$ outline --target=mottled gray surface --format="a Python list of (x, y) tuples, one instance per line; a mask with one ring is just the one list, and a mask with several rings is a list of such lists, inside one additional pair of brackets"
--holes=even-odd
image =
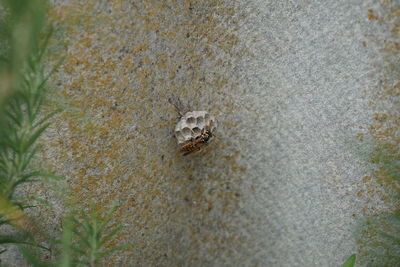
[(255, 125), (247, 118), (242, 118), (241, 133), (244, 137), (255, 134), (255, 138), (247, 139), (243, 159), (248, 165), (248, 182), (257, 185), (256, 193), (248, 195), (245, 209), (260, 218), (260, 223), (252, 226), (258, 237), (258, 244), (254, 249), (255, 257), (268, 266), (338, 266), (344, 259), (355, 251), (353, 228), (355, 223), (351, 213), (359, 211), (361, 202), (356, 195), (356, 186), (365, 171), (357, 162), (359, 155), (349, 146), (353, 141), (360, 125), (367, 125), (372, 115), (363, 90), (372, 80), (367, 75), (371, 67), (367, 54), (361, 43), (364, 39), (363, 30), (366, 25), (365, 7), (358, 1), (253, 1), (259, 12), (241, 30), (242, 39), (247, 39), (250, 33), (258, 35), (260, 40), (253, 47), (255, 57), (240, 63), (244, 73), (242, 77), (243, 86), (248, 88), (249, 92), (246, 98), (236, 100), (253, 106), (261, 115)]

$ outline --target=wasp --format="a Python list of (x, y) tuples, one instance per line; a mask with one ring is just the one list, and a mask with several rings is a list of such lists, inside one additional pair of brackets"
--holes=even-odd
[(180, 148), (180, 151), (184, 152), (183, 155), (185, 156), (199, 151), (205, 146), (209, 143), (208, 142), (213, 135), (212, 135), (211, 131), (204, 129), (203, 128), (203, 132), (190, 142), (184, 145)]
[[(208, 144), (209, 140), (214, 136), (211, 131), (211, 122), (209, 122), (203, 129), (200, 134), (192, 129), (191, 130), (193, 134), (191, 138), (185, 139), (181, 139), (176, 136), (177, 139), (181, 142), (188, 142), (182, 146), (181, 146), (180, 150), (183, 154), (185, 156), (199, 151)], [(168, 102), (174, 106), (176, 110), (179, 115), (179, 118), (182, 118), (190, 108), (185, 106), (179, 98), (173, 95), (170, 99), (169, 97)]]

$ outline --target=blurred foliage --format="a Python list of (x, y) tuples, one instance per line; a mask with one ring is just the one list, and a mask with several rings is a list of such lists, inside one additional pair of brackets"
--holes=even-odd
[[(368, 128), (372, 142), (363, 146), (369, 150), (367, 162), (372, 168), (370, 177), (373, 178), (374, 187), (368, 190), (368, 197), (381, 200), (387, 208), (383, 211), (372, 207), (372, 211), (362, 218), (357, 241), (359, 248), (357, 254), (361, 264), (368, 266), (400, 266), (400, 130), (400, 89), (399, 38), (400, 8), (399, 1), (377, 1), (368, 10), (369, 23), (379, 25), (382, 32), (369, 31), (366, 35), (369, 43), (377, 52), (372, 59), (375, 72), (379, 81), (370, 92), (374, 108), (377, 110), (373, 117), (374, 121)], [(372, 53), (374, 49), (369, 49)]]
[(400, 190), (399, 186), (400, 178), (400, 157), (398, 143), (380, 141), (376, 143), (373, 150), (370, 154), (369, 161), (374, 168), (373, 174), (379, 184), (388, 189), (386, 189), (391, 201), (397, 204), (392, 212), (384, 212), (364, 217), (358, 236), (359, 250), (364, 262), (368, 262), (368, 266), (384, 267), (399, 266), (400, 260), (400, 208), (398, 204), (400, 197)]
[(59, 178), (56, 176), (32, 170), (30, 164), (38, 149), (37, 140), (49, 125), (48, 121), (54, 113), (54, 112), (42, 118), (40, 113), (45, 94), (45, 83), (50, 75), (44, 75), (44, 71), (40, 63), (40, 58), (34, 55), (26, 61), (25, 72), (18, 76), (21, 78), (19, 89), (4, 101), (4, 112), (0, 125), (0, 194), (9, 201), (23, 209), (29, 206), (26, 199), (13, 197), (18, 186), (24, 183), (35, 182), (41, 181), (43, 177), (54, 178)]
[(49, 76), (44, 74), (44, 68), (42, 64), (42, 59), (50, 33), (43, 37), (45, 17), (44, 12), (44, 1), (32, 0), (27, 1), (19, 0), (2, 0), (0, 8), (0, 225), (2, 229), (7, 225), (15, 228), (16, 232), (0, 235), (0, 243), (29, 244), (38, 246), (28, 229), (30, 223), (28, 218), (22, 210), (33, 207), (32, 201), (41, 202), (45, 201), (32, 197), (16, 195), (17, 188), (25, 183), (43, 181), (45, 177), (52, 178), (58, 178), (57, 176), (43, 173), (32, 169), (31, 162), (37, 151), (37, 140), (48, 126), (47, 121), (52, 114), (41, 119), (40, 113), (45, 94), (45, 84)]
[(399, 237), (400, 229), (400, 214), (391, 214), (383, 213), (376, 216), (369, 216), (364, 218), (362, 227), (359, 234), (359, 253), (361, 253), (363, 258), (363, 263), (366, 263), (366, 266), (377, 267), (384, 267), (399, 266), (400, 260), (400, 241)]
[(83, 266), (89, 266), (93, 267), (102, 265), (102, 261), (107, 256), (111, 254), (115, 251), (126, 247), (126, 245), (119, 245), (106, 248), (111, 239), (122, 229), (122, 225), (116, 226), (111, 226), (112, 215), (115, 210), (115, 206), (111, 207), (105, 216), (101, 216), (92, 205), (88, 212), (82, 209), (78, 212), (73, 212), (63, 220), (63, 232), (60, 239), (55, 241), (56, 245), (54, 251), (54, 260), (45, 260), (41, 259), (40, 248), (29, 249), (25, 247), (21, 247), (21, 251), (29, 263), (36, 267), (49, 266), (60, 266), (64, 267)]
[[(105, 216), (100, 216), (95, 210), (94, 205), (92, 205), (87, 215), (83, 209), (79, 216), (73, 214), (66, 219), (66, 226), (63, 237), (63, 247), (69, 247), (72, 249), (63, 249), (62, 266), (67, 266), (65, 258), (71, 258), (76, 260), (72, 263), (82, 264), (86, 266), (98, 266), (101, 260), (115, 251), (127, 247), (124, 245), (114, 246), (108, 249), (105, 248), (108, 242), (122, 229), (121, 225), (114, 227), (109, 227), (115, 209), (115, 205), (111, 207)], [(72, 240), (76, 240), (73, 246), (70, 247), (71, 233), (72, 231)]]
[(350, 256), (345, 262), (346, 263), (343, 263), (342, 267), (353, 267), (355, 265), (356, 259), (356, 254), (354, 254)]
[[(36, 241), (32, 228), (37, 228), (32, 219), (24, 213), (25, 209), (33, 207), (32, 202), (46, 204), (45, 200), (35, 197), (24, 196), (23, 191), (17, 193), (20, 186), (27, 183), (46, 182), (50, 179), (58, 179), (62, 177), (35, 170), (31, 163), (38, 149), (38, 139), (50, 125), (49, 121), (57, 111), (46, 115), (42, 115), (42, 109), (46, 95), (46, 82), (57, 67), (46, 74), (43, 57), (52, 32), (46, 26), (44, 0), (1, 0), (0, 7), (0, 228), (0, 244), (13, 244), (18, 246), (28, 262), (33, 266), (99, 266), (103, 258), (125, 246), (113, 246), (106, 248), (110, 240), (121, 230), (121, 226), (109, 227), (115, 207), (110, 208), (106, 216), (100, 216), (93, 206), (87, 213), (83, 210), (72, 212), (63, 220), (63, 229), (60, 233), (61, 238), (51, 238), (47, 235), (47, 247)], [(51, 259), (43, 259), (43, 250), (51, 252)]]
[(387, 142), (380, 142), (375, 145), (374, 151), (370, 155), (370, 162), (374, 164), (376, 169), (381, 170), (380, 176), (384, 176), (395, 181), (400, 181), (400, 153), (399, 149), (398, 144), (394, 144)]
[[(19, 89), (22, 80), (20, 76), (23, 72), (27, 61), (34, 55), (41, 55), (39, 51), (41, 36), (45, 21), (45, 0), (1, 0), (0, 13), (0, 103), (0, 108), (4, 109), (6, 98)], [(0, 110), (0, 114), (3, 114), (3, 110)]]

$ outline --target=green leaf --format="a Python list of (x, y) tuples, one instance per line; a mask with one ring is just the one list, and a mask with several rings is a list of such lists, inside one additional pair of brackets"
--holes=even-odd
[[(13, 99), (12, 99), (7, 107), (6, 113), (7, 112), (15, 115), (16, 119), (20, 122), (24, 121), (23, 120), (23, 112), (21, 109), (22, 107), (20, 102), (18, 99), (17, 94), (16, 94)], [(20, 126), (19, 123), (18, 126)]]
[(41, 125), (56, 114), (62, 111), (62, 109), (58, 109), (50, 113), (43, 118), (33, 126), (35, 128), (39, 126), (40, 125)]
[(63, 231), (61, 243), (62, 245), (62, 252), (58, 266), (63, 267), (68, 267), (73, 266), (73, 254), (72, 250), (73, 244), (72, 246), (73, 232), (72, 230), (73, 228), (72, 216), (69, 217), (64, 220), (64, 226), (65, 226)]
[(9, 111), (10, 110), (5, 110), (5, 115), (8, 117), (16, 124), (17, 124), (20, 128), (22, 124), (22, 120), (21, 113), (18, 113), (14, 114)]
[(60, 59), (59, 59), (55, 65), (51, 70), (43, 79), (39, 85), (38, 84), (37, 90), (41, 90), (44, 86), (47, 81), (51, 76), (52, 75), (55, 73), (59, 66), (63, 63), (64, 59), (64, 57)]
[[(0, 176), (0, 182), (1, 181), (9, 180), (5, 177), (6, 176), (1, 175)], [(0, 183), (1, 186), (1, 182)]]
[(15, 200), (19, 202), (20, 203), (22, 203), (30, 201), (34, 201), (39, 203), (45, 205), (49, 206), (50, 204), (49, 202), (43, 199), (36, 197), (31, 196), (27, 196), (25, 197), (14, 197), (13, 200)]
[(38, 171), (34, 171), (32, 172), (31, 172), (22, 176), (23, 180), (24, 179), (35, 177), (45, 177), (54, 179), (59, 180), (65, 178), (62, 176), (51, 174), (46, 173)]
[(119, 245), (112, 248), (103, 252), (99, 253), (99, 257), (102, 258), (113, 253), (114, 252), (118, 250), (124, 249), (124, 248), (128, 247), (128, 244), (122, 244), (124, 245)]
[(0, 61), (7, 63), (11, 62), (9, 60), (9, 59), (4, 56), (0, 56)]
[(86, 253), (87, 252), (83, 250), (77, 246), (73, 246), (72, 249), (74, 251), (78, 253), (78, 254), (85, 255)]
[(15, 191), (18, 186), (19, 185), (25, 183), (32, 182), (36, 182), (36, 180), (25, 178), (27, 179), (20, 179), (14, 182), (11, 187), (9, 191), (10, 192), (6, 192), (9, 199), (12, 199), (13, 197), (13, 195)]
[(49, 123), (46, 124), (40, 128), (30, 137), (28, 141), (24, 146), (23, 151), (25, 151), (31, 147), (32, 145), (38, 138), (48, 127), (51, 124)]
[(8, 220), (0, 220), (0, 225), (11, 225), (11, 222)]
[(76, 229), (72, 229), (72, 232), (78, 237), (82, 244), (83, 244), (88, 247), (90, 247), (90, 245), (88, 235), (84, 235), (86, 234), (79, 231), (75, 228)]
[(109, 209), (109, 210), (106, 215), (102, 220), (102, 222), (99, 227), (99, 231), (102, 231), (110, 221), (116, 208), (116, 204), (114, 202)]
[(50, 249), (35, 242), (33, 242), (27, 241), (29, 237), (29, 235), (28, 234), (25, 234), (21, 235), (1, 235), (0, 238), (0, 244), (20, 244), (29, 245), (35, 247), (41, 248), (49, 251)]
[(45, 173), (44, 173), (37, 171), (35, 171), (28, 174), (24, 175), (18, 180), (13, 183), (9, 192), (8, 191), (8, 196), (11, 197), (12, 197), (18, 185), (25, 183), (44, 182), (44, 180), (38, 179), (32, 179), (30, 178), (37, 177), (46, 177), (58, 180), (63, 178), (64, 177)]
[(16, 136), (16, 133), (13, 133), (8, 136), (6, 135), (7, 136), (2, 136), (1, 145), (11, 148), (14, 152), (17, 151), (18, 151), (18, 147), (14, 139), (13, 141), (10, 136), (12, 135)]
[(348, 259), (347, 259), (345, 263), (343, 263), (342, 267), (353, 267), (355, 265), (356, 259), (356, 254), (351, 255)]
[(24, 210), (24, 208), (31, 208), (28, 206), (24, 206), (27, 204), (25, 203), (24, 203), (16, 201), (12, 201), (12, 205), (13, 203), (16, 207), (17, 206), (22, 210)]
[(47, 30), (45, 37), (43, 40), (42, 44), (39, 51), (38, 56), (36, 60), (39, 62), (41, 61), (45, 51), (46, 51), (50, 39), (53, 34), (54, 28), (50, 26)]
[(20, 251), (24, 257), (31, 265), (31, 266), (38, 267), (44, 267), (53, 266), (55, 265), (50, 262), (45, 262), (41, 260), (40, 256), (40, 252), (36, 251), (33, 251), (21, 246), (19, 249), (20, 249)]
[(29, 164), (33, 157), (36, 153), (38, 148), (36, 147), (34, 147), (29, 153), (24, 155), (23, 165), (22, 163), (21, 167), (21, 171), (24, 171)]
[(100, 246), (102, 246), (108, 241), (117, 233), (123, 229), (122, 225), (120, 225), (118, 226), (111, 231), (103, 238), (102, 239), (100, 243)]

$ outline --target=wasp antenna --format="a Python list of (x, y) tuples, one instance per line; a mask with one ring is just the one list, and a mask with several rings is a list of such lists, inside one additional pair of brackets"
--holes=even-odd
[(171, 96), (173, 97), (168, 98), (168, 102), (175, 107), (176, 112), (179, 114), (179, 117), (183, 117), (187, 111), (187, 109), (180, 99), (180, 98), (174, 95)]

